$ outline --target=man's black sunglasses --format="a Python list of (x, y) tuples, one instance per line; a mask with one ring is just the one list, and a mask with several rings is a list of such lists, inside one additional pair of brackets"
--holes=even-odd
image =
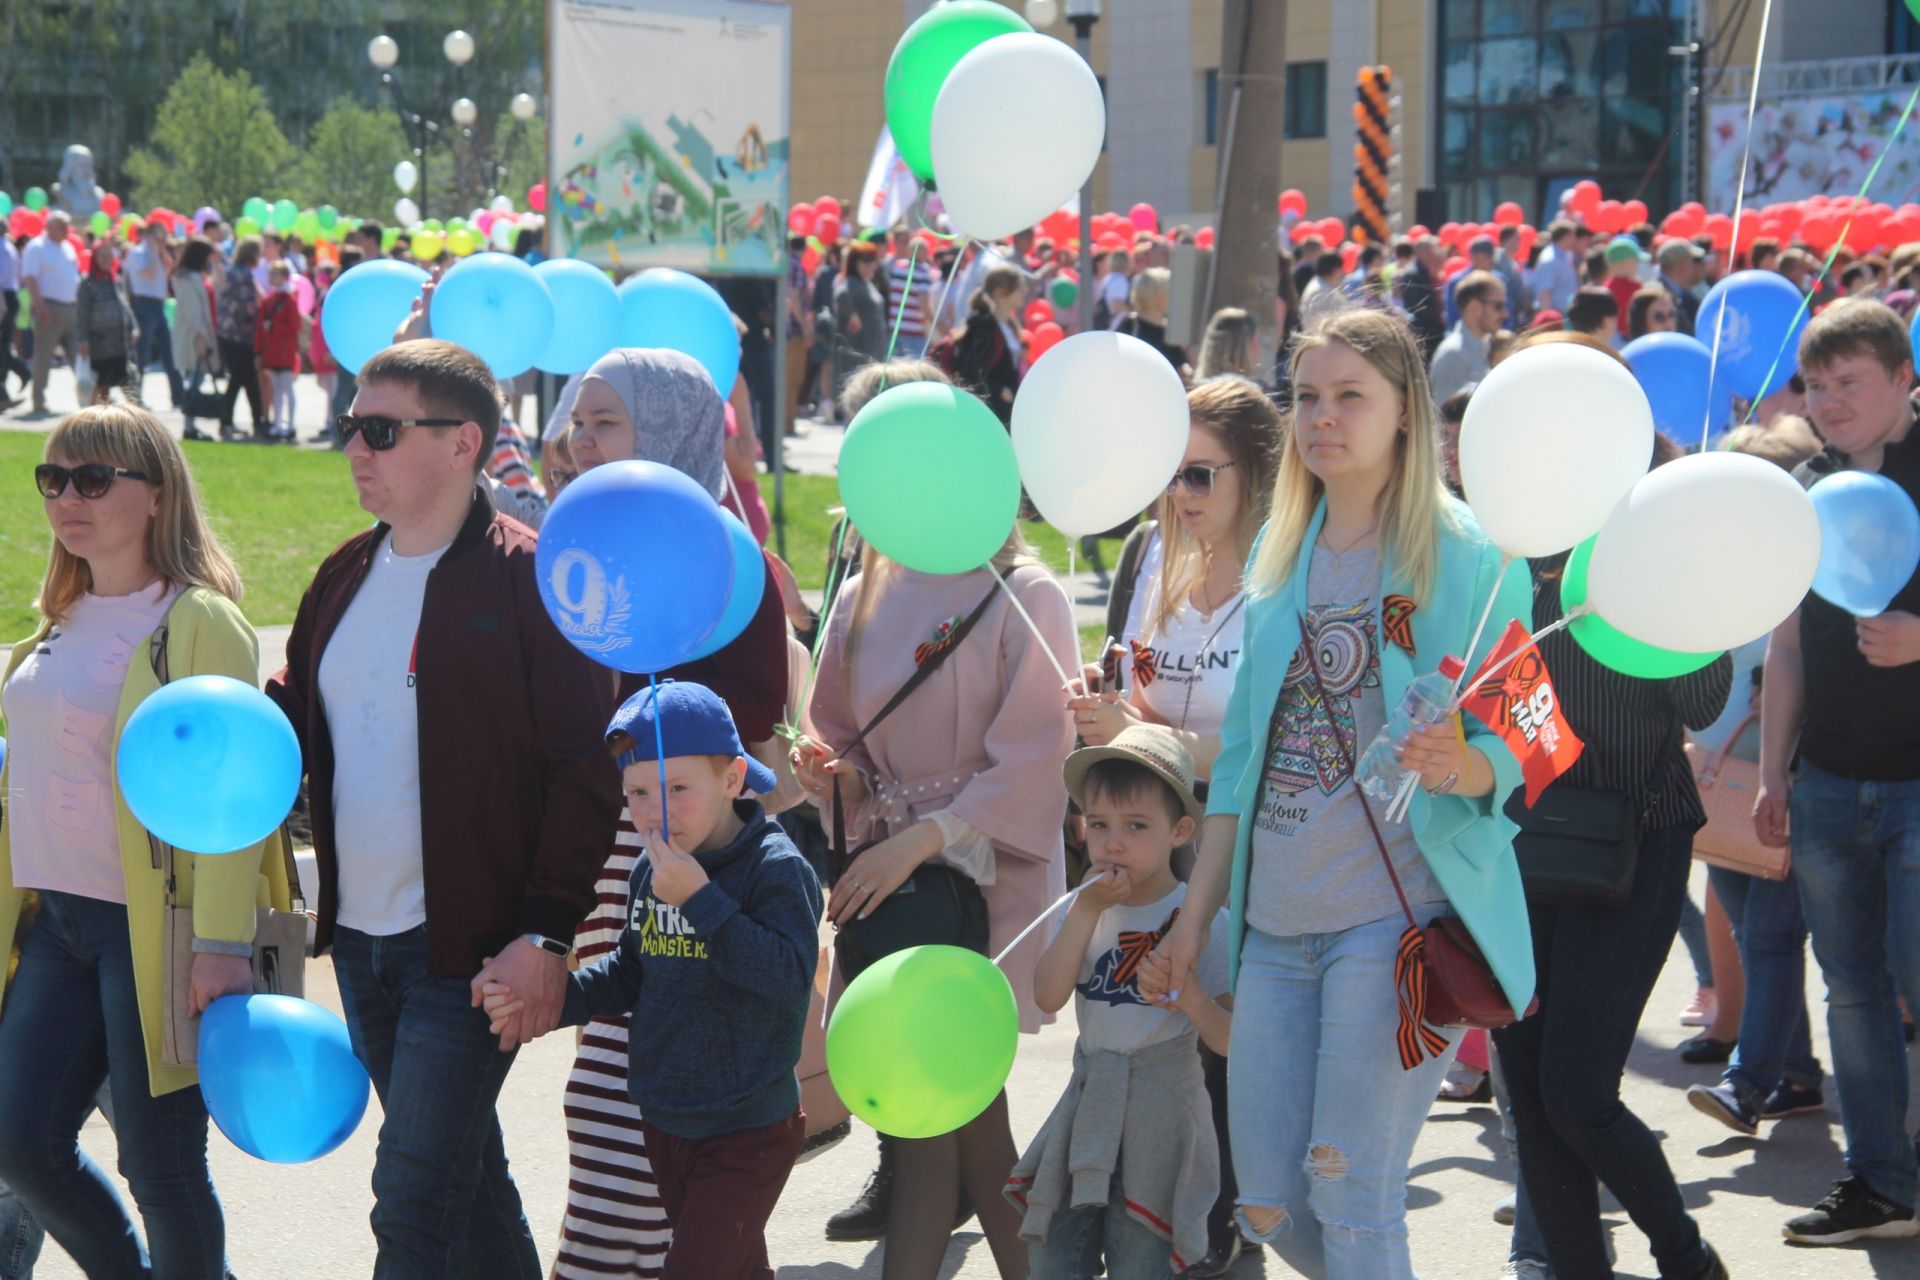
[(38, 464), (34, 470), (35, 487), (44, 498), (51, 500), (62, 496), (70, 482), (83, 499), (98, 499), (105, 495), (119, 476), (146, 482), (152, 480), (145, 472), (117, 468), (110, 463), (92, 462), (70, 468), (50, 463)]
[(357, 432), (363, 434), (370, 449), (377, 451), (391, 450), (397, 442), (399, 427), (457, 427), (465, 424), (466, 419), (400, 419), (378, 415), (361, 415), (343, 414), (337, 416), (335, 422), (343, 449)]

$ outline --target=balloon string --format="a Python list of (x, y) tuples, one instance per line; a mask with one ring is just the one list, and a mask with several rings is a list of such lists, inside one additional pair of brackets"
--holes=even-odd
[(1080, 885), (1059, 897), (1028, 925), (1004, 948), (994, 958), (994, 964), (1003, 965), (1013, 951), (1030, 935), (1062, 907), (1094, 883), (1095, 877), (1090, 874)]
[[(956, 256), (952, 270), (945, 280), (939, 297), (932, 314), (932, 322), (935, 329), (939, 327), (951, 290), (959, 278), (966, 263), (968, 249), (976, 246), (977, 242), (968, 239), (963, 242)], [(929, 332), (929, 342), (935, 335)]]
[(1503, 552), (1500, 571), (1495, 580), (1488, 599), (1462, 660), (1463, 665), (1461, 673), (1454, 682), (1453, 693), (1457, 701), (1461, 686), (1467, 676), (1467, 666), (1471, 663), (1487, 625), (1500, 588), (1514, 559), (1513, 555)]
[[(1068, 567), (1067, 583), (1070, 599), (1077, 601), (1077, 583), (1076, 560), (1077, 540), (1069, 535), (1066, 539), (1067, 545)], [(1084, 664), (1085, 656), (1080, 647), (1078, 630), (1076, 627), (1075, 652), (1077, 661)]]
[(660, 787), (660, 834), (663, 844), (670, 843), (667, 804), (667, 791), (663, 727), (656, 673), (649, 673), (648, 678), (651, 691), (652, 711)]
[[(904, 316), (912, 296), (913, 287), (917, 278), (916, 265), (921, 244), (919, 238), (914, 238), (911, 243), (906, 279), (895, 316), (887, 350), (884, 360), (889, 363), (894, 357)], [(890, 277), (887, 286), (890, 299)]]
[[(1744, 202), (1745, 186), (1751, 154), (1753, 128), (1757, 107), (1758, 89), (1766, 55), (1767, 39), (1773, 0), (1765, 0), (1760, 23), (1755, 62), (1751, 74), (1748, 110), (1729, 245), (1730, 254), (1737, 259), (1739, 239), (1740, 216)], [(1717, 374), (1717, 359), (1723, 333), (1727, 307), (1724, 300), (1716, 312), (1713, 340), (1711, 344), (1707, 404), (1703, 417), (1701, 452), (1705, 451), (1712, 427), (1712, 392)]]
[[(1796, 313), (1787, 327), (1787, 332), (1761, 386), (1763, 392), (1770, 385), (1784, 358), (1795, 329), (1809, 309), (1813, 295), (1828, 275), (1837, 257), (1844, 247), (1857, 213), (1857, 205), (1850, 205), (1846, 221), (1820, 269), (1809, 286), (1802, 294)], [(1920, 85), (1916, 85), (1906, 104), (1905, 108), (1875, 159), (1855, 197), (1855, 201), (1864, 200), (1876, 179), (1882, 165), (1920, 102)], [(1745, 422), (1753, 422), (1761, 396), (1756, 396), (1749, 405)]]
[(1041, 650), (1055, 670), (1064, 686), (1070, 683), (1070, 678), (1035, 621), (996, 566), (990, 561), (984, 566), (1005, 592), (1014, 609), (1024, 621), (1038, 643)]
[(829, 612), (837, 597), (834, 588), (842, 566), (845, 540), (850, 520), (843, 512), (836, 530), (821, 609), (816, 622), (816, 632), (810, 656), (809, 667), (798, 706), (789, 709), (792, 721), (776, 726), (777, 734), (790, 743), (796, 743), (801, 735), (799, 726), (802, 722), (816, 682), (829, 626)]

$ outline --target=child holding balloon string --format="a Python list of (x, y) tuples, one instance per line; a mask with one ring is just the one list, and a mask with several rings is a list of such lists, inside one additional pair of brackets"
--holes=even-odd
[(1141, 969), (1168, 962), (1149, 954), (1182, 910), (1188, 890), (1171, 869), (1173, 851), (1193, 838), (1204, 810), (1193, 794), (1193, 759), (1172, 729), (1134, 723), (1105, 746), (1083, 748), (1069, 756), (1064, 770), (1068, 791), (1085, 812), (1092, 873), (1036, 967), (1033, 995), (1041, 1008), (1056, 1012), (1072, 995), (1080, 1031), (1069, 1086), (1007, 1181), (1006, 1196), (1026, 1211), (1021, 1234), (1032, 1243), (1032, 1280), (1066, 1280), (1097, 1273), (1104, 1255), (1107, 1276), (1122, 1280), (1178, 1273), (1209, 1252), (1209, 1217), (1219, 1185), (1218, 1148), (1195, 1035), (1222, 1057), (1229, 1051), (1230, 1024), (1225, 921), (1219, 921), (1184, 993), (1149, 1001), (1137, 984)]

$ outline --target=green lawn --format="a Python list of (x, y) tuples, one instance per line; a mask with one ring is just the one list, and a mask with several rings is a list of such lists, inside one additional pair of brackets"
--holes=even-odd
[[(246, 590), (244, 608), (256, 626), (290, 623), (302, 593), (325, 553), (370, 522), (356, 500), (344, 459), (331, 452), (232, 444), (187, 444), (187, 455), (214, 525), (239, 564)], [(41, 504), (29, 497), (29, 471), (42, 458), (45, 437), (38, 433), (0, 430), (0, 471), (15, 495), (0, 503), (0, 644), (30, 635), (36, 621), (32, 605), (45, 564), (49, 538)], [(785, 488), (787, 557), (803, 587), (822, 588), (833, 519), (827, 512), (838, 504), (837, 482), (828, 476), (787, 476)], [(1063, 573), (1068, 565), (1065, 539), (1048, 525), (1022, 525), (1046, 563)], [(1118, 542), (1107, 542), (1102, 551), (1110, 568), (1118, 554)], [(772, 481), (762, 476), (761, 487), (771, 508)]]

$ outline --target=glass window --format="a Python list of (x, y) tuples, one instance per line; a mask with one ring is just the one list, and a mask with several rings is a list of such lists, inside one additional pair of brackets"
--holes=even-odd
[(1450, 108), (1443, 113), (1442, 123), (1440, 165), (1443, 176), (1451, 177), (1469, 172), (1472, 167), (1472, 130), (1473, 112)]
[(1609, 96), (1621, 95), (1638, 97), (1663, 114), (1668, 107), (1663, 98), (1675, 73), (1675, 67), (1684, 61), (1668, 54), (1669, 40), (1665, 27), (1612, 28), (1603, 34), (1597, 59), (1604, 93)]
[(1479, 100), (1479, 92), (1475, 80), (1475, 45), (1468, 42), (1453, 42), (1446, 45), (1443, 52), (1443, 94), (1445, 102), (1470, 104)]
[(1540, 113), (1539, 163), (1543, 169), (1554, 170), (1572, 169), (1590, 170), (1599, 164), (1599, 103), (1592, 99), (1560, 101), (1543, 107)]
[(1625, 23), (1655, 21), (1668, 18), (1684, 19), (1689, 0), (1606, 0), (1606, 16), (1609, 22)]
[(1204, 74), (1203, 92), (1204, 112), (1203, 145), (1216, 145), (1218, 141), (1219, 109), (1219, 68), (1209, 68)]
[(1543, 0), (1542, 28), (1546, 30), (1560, 30), (1598, 26), (1601, 20), (1602, 0)]
[(1479, 100), (1486, 105), (1507, 105), (1533, 101), (1537, 97), (1536, 70), (1537, 41), (1531, 38), (1484, 41), (1480, 47)]
[(1539, 97), (1547, 101), (1570, 97), (1591, 97), (1599, 92), (1598, 36), (1591, 31), (1545, 34), (1540, 40), (1539, 63), (1540, 74)]
[(1534, 0), (1482, 0), (1481, 23), (1480, 33), (1483, 37), (1506, 36), (1530, 33), (1534, 25)]
[(1602, 162), (1609, 165), (1645, 166), (1653, 160), (1665, 133), (1665, 118), (1658, 105), (1633, 99), (1611, 98), (1604, 103), (1601, 126)]
[(1484, 171), (1530, 171), (1534, 166), (1532, 111), (1488, 111), (1481, 113), (1479, 123), (1479, 166)]
[(1323, 138), (1327, 131), (1327, 65), (1325, 61), (1287, 64), (1285, 80), (1285, 136), (1290, 139)]
[(1440, 0), (1439, 24), (1443, 38), (1470, 38), (1476, 34), (1475, 20), (1478, 0)]

